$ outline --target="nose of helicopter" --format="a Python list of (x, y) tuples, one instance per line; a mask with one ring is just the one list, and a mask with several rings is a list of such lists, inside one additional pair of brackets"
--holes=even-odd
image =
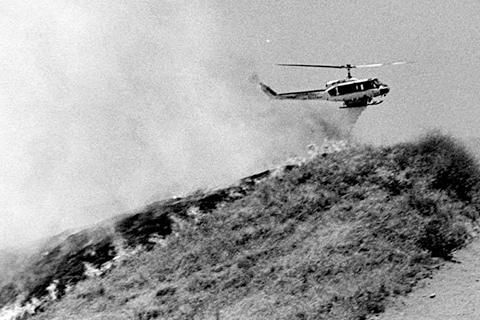
[(390, 90), (389, 86), (385, 85), (381, 88), (380, 89), (380, 93), (381, 95), (385, 95), (389, 93)]

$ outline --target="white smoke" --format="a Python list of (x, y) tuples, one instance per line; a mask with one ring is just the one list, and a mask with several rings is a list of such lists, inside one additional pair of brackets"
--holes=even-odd
[(247, 80), (257, 65), (253, 57), (247, 55), (240, 57), (228, 51), (217, 36), (221, 27), (214, 10), (204, 1), (109, 1), (96, 2), (80, 0), (66, 2), (58, 0), (21, 1), (9, 0), (2, 4), (1, 58), (4, 62), (0, 80), (2, 84), (0, 128), (1, 137), (0, 202), (1, 207), (0, 246), (18, 243), (97, 221), (112, 215), (135, 209), (151, 201), (202, 188), (218, 186), (270, 167), (293, 155), (305, 154), (310, 143), (321, 144), (325, 138), (343, 139), (348, 136), (361, 111), (339, 110), (336, 105), (270, 101)]

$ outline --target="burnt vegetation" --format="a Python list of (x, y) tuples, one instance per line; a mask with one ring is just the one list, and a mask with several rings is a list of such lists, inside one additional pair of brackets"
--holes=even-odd
[[(237, 186), (209, 192), (198, 192), (186, 197), (153, 204), (140, 213), (123, 217), (114, 224), (114, 236), (97, 241), (94, 248), (82, 245), (75, 255), (62, 251), (62, 246), (46, 256), (33, 267), (22, 273), (23, 284), (21, 288), (13, 282), (4, 286), (0, 293), (3, 303), (8, 302), (10, 293), (27, 289), (30, 294), (40, 296), (54, 279), (75, 279), (77, 285), (59, 301), (43, 307), (34, 319), (83, 319), (88, 318), (145, 319), (366, 319), (369, 314), (382, 312), (393, 297), (409, 293), (417, 283), (430, 275), (446, 260), (451, 259), (453, 252), (467, 243), (478, 218), (480, 173), (473, 156), (451, 137), (432, 132), (415, 142), (386, 147), (352, 147), (326, 155), (319, 154), (308, 161), (273, 172), (267, 172), (240, 181)], [(140, 252), (125, 259), (101, 276), (87, 279), (73, 261), (102, 265), (118, 250), (112, 245), (113, 237), (121, 237), (126, 247), (141, 247)], [(93, 249), (102, 260), (91, 260)], [(163, 241), (152, 241), (153, 235)]]

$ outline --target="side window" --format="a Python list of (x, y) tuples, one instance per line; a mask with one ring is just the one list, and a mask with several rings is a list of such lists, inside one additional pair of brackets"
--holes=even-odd
[(348, 94), (352, 93), (356, 91), (356, 84), (350, 84), (346, 85), (338, 86), (338, 94), (341, 95)]

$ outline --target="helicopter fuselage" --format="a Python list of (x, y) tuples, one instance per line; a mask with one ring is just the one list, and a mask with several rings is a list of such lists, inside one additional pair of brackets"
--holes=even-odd
[(385, 96), (389, 93), (390, 89), (388, 85), (382, 83), (376, 78), (360, 79), (350, 78), (348, 79), (338, 80), (327, 83), (326, 89), (323, 98), (324, 100), (331, 101), (344, 102), (345, 106), (343, 107), (350, 107), (356, 104), (367, 104), (371, 102), (374, 97)]
[(374, 97), (386, 96), (390, 90), (388, 85), (382, 83), (376, 78), (361, 79), (347, 78), (328, 82), (325, 89), (285, 93), (278, 94), (269, 87), (262, 83), (260, 83), (262, 90), (269, 96), (274, 99), (317, 100), (324, 100), (338, 102), (343, 102), (343, 108), (362, 107), (369, 105), (379, 104), (380, 102), (373, 101)]

